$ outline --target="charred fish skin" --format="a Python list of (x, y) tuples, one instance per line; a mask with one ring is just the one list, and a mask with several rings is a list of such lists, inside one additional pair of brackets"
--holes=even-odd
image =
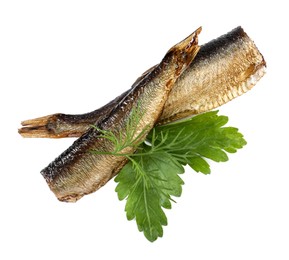
[(220, 106), (250, 90), (265, 74), (266, 62), (254, 43), (240, 26), (230, 32), (202, 46), (197, 56), (185, 72), (179, 77), (172, 90), (167, 100), (162, 114), (157, 124), (163, 124), (208, 111)]
[[(266, 62), (254, 43), (248, 36), (241, 27), (237, 27), (230, 32), (222, 36), (203, 45), (194, 60), (190, 65), (177, 80), (166, 102), (162, 116), (158, 121), (158, 124), (164, 124), (213, 109), (244, 93), (255, 85), (265, 72)], [(46, 137), (51, 138), (74, 137), (78, 137), (89, 129), (92, 124), (100, 122), (113, 108), (130, 90), (116, 98), (106, 105), (92, 112), (79, 115), (56, 114), (44, 117), (28, 120), (22, 122), (22, 127), (18, 132), (24, 137)], [(151, 68), (141, 76), (135, 83), (136, 84), (150, 72)]]
[[(140, 107), (140, 119), (134, 127), (135, 131), (135, 137), (144, 130), (143, 139), (155, 124), (162, 111), (168, 95), (176, 80), (192, 61), (199, 50), (198, 41), (198, 37), (201, 27), (190, 36), (170, 49), (165, 56), (160, 64), (151, 71), (132, 88), (129, 92), (112, 110), (107, 117), (98, 123), (97, 127), (104, 130), (109, 130), (126, 135), (125, 131), (128, 123), (132, 115), (133, 108)], [(100, 138), (99, 132), (95, 129), (91, 128), (77, 140), (64, 152), (44, 169), (41, 172), (51, 189), (60, 201), (75, 202), (83, 196), (95, 191), (105, 184), (108, 180), (115, 176), (126, 162), (126, 158), (122, 156), (115, 156), (104, 154), (93, 154), (89, 151), (94, 150), (109, 152), (114, 150), (113, 143), (104, 138)], [(122, 152), (129, 153), (134, 153), (135, 147), (128, 147)]]

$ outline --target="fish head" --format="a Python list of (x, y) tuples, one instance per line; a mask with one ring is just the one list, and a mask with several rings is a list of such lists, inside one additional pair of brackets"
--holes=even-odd
[(190, 35), (180, 42), (172, 47), (167, 53), (164, 58), (163, 60), (164, 64), (170, 65), (174, 71), (174, 75), (178, 77), (191, 63), (197, 54), (200, 48), (198, 44), (198, 36), (202, 29), (200, 26), (199, 28)]

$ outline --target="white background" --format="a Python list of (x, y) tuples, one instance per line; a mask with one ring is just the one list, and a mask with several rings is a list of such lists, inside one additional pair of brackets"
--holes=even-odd
[[(1, 118), (0, 259), (191, 259), (289, 259), (289, 224), (288, 201), (289, 197), (288, 142), (288, 91), (288, 10), (284, 1), (165, 1), (161, 3), (156, 1), (11, 1), (0, 1), (0, 56)], [(229, 116), (231, 125), (238, 127), (249, 144), (236, 154), (230, 155), (230, 161), (222, 164), (212, 163), (212, 174), (208, 176), (196, 173), (189, 169), (183, 177), (186, 182), (182, 196), (167, 214), (169, 223), (164, 229), (164, 237), (153, 243), (148, 242), (137, 230), (135, 222), (126, 220), (123, 202), (119, 202), (114, 191), (116, 184), (112, 181), (96, 193), (85, 197), (75, 204), (61, 203), (54, 196), (38, 172), (71, 144), (73, 140), (24, 139), (16, 133), (22, 120), (58, 112), (71, 113), (82, 113), (90, 111), (104, 104), (128, 88), (141, 73), (158, 62), (169, 48), (189, 34), (200, 25), (204, 27), (199, 39), (202, 44), (229, 31), (241, 24), (264, 55), (268, 65), (267, 73), (252, 91), (220, 108), (220, 113)]]

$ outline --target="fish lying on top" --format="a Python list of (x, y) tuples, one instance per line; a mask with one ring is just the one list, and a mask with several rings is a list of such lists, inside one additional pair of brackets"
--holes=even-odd
[[(194, 60), (176, 81), (172, 89), (164, 106), (163, 112), (157, 122), (159, 124), (164, 124), (179, 119), (210, 110), (217, 107), (246, 92), (254, 86), (265, 73), (266, 62), (254, 43), (248, 36), (241, 27), (237, 27), (230, 32), (202, 46)], [(108, 116), (114, 107), (127, 95), (130, 89), (106, 105), (92, 112), (78, 115), (69, 115), (60, 113), (21, 122), (23, 126), (18, 132), (24, 137), (47, 137), (51, 138), (74, 137), (79, 137), (89, 129), (92, 124), (96, 124)], [(145, 77), (154, 67), (141, 76), (134, 85)]]
[[(105, 138), (101, 138), (103, 132), (99, 130), (110, 131), (123, 139), (130, 135), (131, 145), (125, 147), (118, 153), (133, 153), (136, 148), (134, 144), (143, 141), (148, 133), (154, 126), (162, 112), (163, 107), (174, 84), (177, 79), (190, 64), (199, 50), (198, 41), (198, 35), (201, 31), (201, 27), (191, 35), (170, 49), (166, 54), (161, 62), (135, 83), (132, 87), (102, 120), (96, 124), (97, 128), (91, 128), (77, 140), (64, 152), (44, 169), (41, 172), (50, 187), (60, 201), (74, 202), (87, 194), (94, 192), (106, 183), (110, 179), (117, 174), (126, 162), (126, 157), (122, 156), (115, 156), (104, 154), (93, 154), (89, 151), (94, 150), (106, 152), (113, 152), (115, 149), (113, 142)], [(133, 128), (133, 134), (126, 131)], [(136, 115), (137, 110), (137, 121), (132, 117)]]

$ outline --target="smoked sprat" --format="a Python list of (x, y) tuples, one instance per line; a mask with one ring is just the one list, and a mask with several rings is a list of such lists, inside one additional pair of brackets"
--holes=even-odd
[[(154, 66), (137, 79), (131, 88), (104, 106), (92, 112), (80, 115), (55, 114), (29, 120), (23, 121), (19, 133), (24, 137), (47, 137), (51, 138), (74, 137), (80, 137), (71, 146), (45, 168), (41, 172), (50, 187), (60, 201), (73, 202), (88, 194), (97, 190), (118, 173), (127, 162), (127, 158), (123, 156), (114, 156), (107, 154), (92, 154), (91, 150), (100, 150), (108, 153), (114, 150), (113, 144), (106, 139), (101, 137), (101, 130), (108, 131), (125, 136), (128, 123), (129, 123), (136, 107), (139, 112), (139, 120), (134, 124), (136, 142), (144, 141), (146, 136), (155, 125), (164, 125), (197, 114), (208, 111), (221, 105), (244, 93), (253, 87), (264, 74), (266, 65), (264, 58), (255, 45), (240, 26), (230, 32), (200, 47), (198, 43), (198, 36), (201, 31), (200, 28), (188, 37), (170, 49), (159, 64)], [(120, 152), (125, 154), (134, 152), (136, 148), (133, 144)]]
[[(264, 59), (254, 43), (240, 26), (226, 34), (203, 45), (194, 60), (176, 81), (165, 103), (162, 114), (156, 124), (163, 124), (204, 112), (206, 112), (218, 107), (239, 96), (251, 89), (265, 73), (266, 64)], [(21, 122), (23, 127), (18, 132), (24, 137), (43, 137), (50, 138), (79, 137), (89, 129), (91, 125), (96, 124), (109, 115), (112, 110), (128, 93), (129, 89), (104, 106), (89, 113), (74, 115), (59, 113)], [(156, 66), (154, 66), (137, 79), (134, 85), (145, 77)]]

